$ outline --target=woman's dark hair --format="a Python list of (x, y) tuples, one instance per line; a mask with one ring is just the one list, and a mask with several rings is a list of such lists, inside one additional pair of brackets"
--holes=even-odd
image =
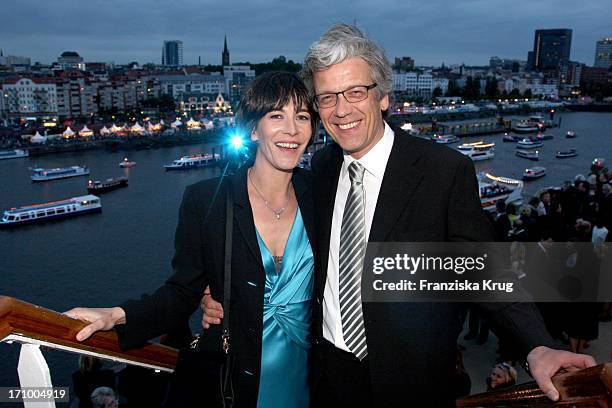
[(304, 105), (311, 116), (312, 134), (311, 141), (316, 131), (318, 120), (318, 116), (314, 108), (313, 99), (301, 79), (295, 74), (287, 72), (274, 71), (262, 74), (253, 80), (246, 89), (241, 99), (237, 113), (237, 122), (242, 131), (249, 137), (252, 131), (256, 128), (259, 121), (268, 113), (272, 111), (281, 109), (292, 100), (296, 109), (300, 109)]

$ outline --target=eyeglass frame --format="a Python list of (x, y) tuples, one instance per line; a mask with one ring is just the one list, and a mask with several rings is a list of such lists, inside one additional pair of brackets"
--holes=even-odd
[[(336, 106), (338, 103), (339, 94), (340, 96), (341, 94), (348, 103), (355, 103), (360, 102), (367, 99), (369, 95), (369, 90), (376, 88), (378, 84), (375, 82), (370, 85), (357, 85), (336, 93), (330, 92), (323, 93), (315, 95), (314, 102), (317, 109), (321, 108), (318, 101), (318, 97), (322, 95), (335, 95), (335, 104), (323, 107), (323, 109), (331, 108)], [(352, 90), (359, 87), (363, 87), (366, 88), (366, 95), (363, 99), (356, 101), (352, 102), (348, 100), (344, 93), (348, 91)]]

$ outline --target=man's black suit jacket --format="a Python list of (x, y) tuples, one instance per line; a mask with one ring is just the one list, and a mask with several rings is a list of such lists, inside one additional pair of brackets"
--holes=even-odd
[[(494, 241), (492, 228), (481, 208), (474, 168), (470, 159), (451, 149), (395, 130), (395, 137), (378, 198), (368, 242), (391, 242)], [(463, 305), (455, 303), (363, 303), (363, 310), (372, 387), (376, 406), (403, 406), (420, 401), (428, 406), (452, 405), (453, 401), (451, 382), (455, 367), (457, 338), (461, 330), (460, 313)], [(311, 160), (314, 176), (314, 198), (316, 218), (318, 267), (315, 276), (314, 342), (318, 342), (322, 337), (322, 305), (327, 272), (331, 223), (338, 180), (343, 159), (343, 152), (339, 146), (333, 145), (318, 151)], [(517, 348), (525, 355), (535, 346), (553, 344), (535, 307), (528, 303), (489, 303), (480, 305), (492, 315), (499, 329), (511, 335)], [(317, 380), (317, 356), (315, 352), (313, 367), (315, 385)]]
[[(129, 301), (121, 305), (126, 313), (126, 324), (117, 327), (121, 347), (125, 349), (141, 345), (146, 341), (181, 327), (199, 306), (206, 286), (210, 285), (212, 297), (222, 303), (223, 296), (226, 190), (229, 184), (224, 180), (214, 201), (219, 178), (201, 181), (186, 188), (181, 206), (175, 238), (175, 253), (172, 263), (174, 273), (167, 282), (151, 295), (144, 295), (141, 299)], [(263, 306), (265, 282), (265, 272), (257, 240), (255, 226), (247, 191), (247, 169), (243, 168), (230, 178), (234, 201), (234, 211), (230, 324), (232, 352), (238, 357), (234, 380), (237, 407), (256, 407), (259, 384), (263, 327)], [(313, 208), (310, 173), (298, 168), (294, 172), (292, 181), (309, 239), (314, 248), (315, 241)], [(204, 348), (214, 350), (221, 350), (221, 326), (217, 325), (203, 333)], [(211, 215), (204, 219), (212, 202)], [(202, 394), (202, 407), (208, 397)]]

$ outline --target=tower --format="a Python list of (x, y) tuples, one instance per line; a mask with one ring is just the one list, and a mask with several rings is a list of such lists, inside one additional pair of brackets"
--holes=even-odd
[(225, 35), (224, 42), (224, 48), (222, 54), (222, 66), (229, 66), (230, 64), (230, 56), (229, 51), (227, 45), (227, 39)]

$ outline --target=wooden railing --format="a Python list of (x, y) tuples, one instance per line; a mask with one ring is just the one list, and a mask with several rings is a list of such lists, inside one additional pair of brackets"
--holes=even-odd
[(506, 389), (474, 395), (457, 400), (457, 407), (546, 407), (550, 406), (569, 407), (596, 407), (601, 408), (605, 407), (612, 408), (612, 363), (606, 363), (576, 372), (561, 374), (553, 377), (553, 383), (560, 394), (560, 399), (556, 403), (547, 398), (534, 382), (519, 385)]
[(78, 342), (74, 337), (87, 323), (70, 318), (60, 313), (21, 301), (10, 297), (0, 296), (0, 342), (15, 342), (40, 345), (72, 352), (91, 355), (101, 358), (168, 372), (173, 372), (178, 356), (178, 350), (158, 344), (150, 343), (140, 348), (127, 351), (120, 350), (116, 333), (112, 331), (99, 331), (83, 342)]

